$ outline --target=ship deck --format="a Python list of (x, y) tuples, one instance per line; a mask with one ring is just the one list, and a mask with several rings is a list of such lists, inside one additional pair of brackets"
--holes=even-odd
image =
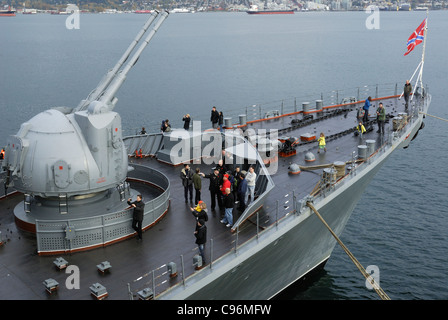
[[(18, 229), (14, 221), (13, 208), (24, 197), (20, 194), (11, 194), (0, 201), (0, 229), (4, 243), (0, 248), (0, 296), (1, 300), (16, 299), (74, 299), (79, 300), (92, 299), (89, 288), (93, 283), (99, 283), (106, 287), (109, 299), (130, 299), (129, 288), (135, 300), (137, 292), (147, 287), (155, 289), (156, 294), (196, 272), (193, 263), (193, 258), (198, 252), (193, 233), (195, 229), (195, 220), (190, 210), (191, 204), (184, 201), (184, 192), (179, 174), (182, 167), (165, 164), (152, 157), (142, 159), (130, 158), (130, 166), (134, 163), (144, 164), (162, 172), (170, 179), (171, 185), (169, 209), (161, 221), (144, 232), (142, 242), (133, 238), (101, 248), (83, 252), (53, 256), (41, 256), (37, 254), (35, 235)], [(317, 142), (303, 143), (296, 146), (296, 154), (289, 157), (278, 157), (276, 173), (272, 175), (275, 186), (266, 199), (260, 211), (240, 226), (238, 232), (233, 232), (220, 222), (224, 212), (208, 210), (206, 257), (207, 264), (233, 249), (237, 240), (239, 244), (255, 236), (257, 232), (257, 226), (261, 230), (292, 211), (292, 193), (299, 199), (309, 195), (321, 179), (322, 170), (304, 170), (299, 174), (289, 174), (288, 168), (292, 162), (302, 166), (331, 164), (337, 161), (350, 161), (358, 146), (368, 140), (375, 140), (377, 147), (382, 145), (387, 137), (392, 131), (392, 118), (386, 123), (384, 136), (377, 133), (377, 125), (373, 124), (373, 130), (360, 137), (354, 135), (353, 129), (357, 124), (357, 109), (363, 104), (354, 103), (343, 108), (344, 110), (317, 121), (302, 126), (294, 121), (303, 119), (303, 113), (290, 114), (265, 120), (248, 123), (246, 129), (279, 129), (279, 137), (299, 137), (307, 132), (318, 137), (322, 131), (327, 138), (326, 152), (317, 153)], [(67, 284), (73, 275), (56, 269), (53, 262), (57, 256), (62, 256), (69, 264), (79, 267), (79, 288), (68, 289)], [(370, 112), (375, 111), (379, 101), (383, 102), (387, 113), (394, 116), (404, 111), (404, 99), (400, 100), (395, 96), (373, 100)], [(60, 284), (57, 293), (48, 294), (41, 282), (50, 278), (54, 279)], [(208, 179), (203, 179), (202, 188), (202, 200), (210, 204), (209, 184)], [(166, 271), (166, 265), (171, 262), (177, 263), (178, 277), (170, 278)], [(109, 261), (112, 267), (108, 273), (103, 274), (95, 267), (103, 261)], [(305, 162), (305, 154), (310, 151), (315, 155), (315, 162)], [(211, 172), (212, 165), (199, 164), (203, 173)], [(238, 219), (239, 213), (234, 209), (234, 222)], [(131, 183), (132, 188), (139, 189)], [(197, 166), (192, 164), (193, 169)]]

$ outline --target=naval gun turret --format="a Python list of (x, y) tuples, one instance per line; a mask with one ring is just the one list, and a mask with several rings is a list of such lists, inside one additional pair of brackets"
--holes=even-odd
[[(17, 134), (9, 137), (6, 147), (6, 156), (2, 166), (7, 172), (6, 186), (13, 187), (25, 195), (24, 202), (16, 207), (15, 214), (18, 219), (32, 225), (36, 219), (51, 219), (70, 212), (71, 218), (79, 218), (109, 210), (122, 208), (126, 206), (125, 196), (131, 196), (129, 186), (125, 186), (128, 169), (127, 153), (122, 140), (122, 127), (120, 115), (113, 110), (117, 102), (116, 93), (125, 80), (126, 76), (167, 16), (167, 12), (156, 12), (152, 14), (118, 62), (104, 77), (96, 88), (76, 108), (58, 107), (44, 111), (21, 125)], [(154, 21), (154, 26), (131, 57), (132, 53)], [(70, 211), (66, 206), (70, 200)], [(127, 195), (123, 190), (129, 190)]]

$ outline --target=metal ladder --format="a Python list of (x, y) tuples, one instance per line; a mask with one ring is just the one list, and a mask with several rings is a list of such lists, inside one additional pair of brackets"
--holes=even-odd
[(67, 194), (59, 194), (59, 213), (62, 214), (67, 214), (68, 212), (68, 205)]
[(27, 214), (31, 212), (31, 195), (29, 194), (24, 194), (24, 210), (26, 214), (27, 212)]

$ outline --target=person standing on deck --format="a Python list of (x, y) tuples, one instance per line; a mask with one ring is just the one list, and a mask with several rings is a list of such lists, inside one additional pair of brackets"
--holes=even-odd
[(385, 108), (384, 108), (382, 103), (379, 103), (379, 106), (377, 110), (377, 115), (378, 129), (377, 133), (384, 134), (384, 128), (386, 117), (386, 113)]
[(209, 188), (211, 199), (211, 210), (215, 212), (216, 200), (217, 198), (219, 208), (221, 208), (222, 204), (220, 192), (221, 177), (217, 168), (215, 168), (213, 172), (213, 173), (206, 175), (202, 173), (201, 173), (203, 177), (210, 179), (210, 183)]
[(223, 178), (223, 182), (220, 189), (223, 197), (226, 195), (226, 189), (229, 188), (229, 189), (231, 188), (231, 184), (229, 180), (229, 176), (228, 174), (224, 174)]
[(190, 122), (191, 119), (189, 114), (186, 114), (183, 118), (182, 120), (184, 121), (184, 129), (188, 131), (189, 130)]
[(185, 203), (188, 203), (188, 192), (189, 194), (189, 198), (191, 203), (192, 203), (193, 195), (193, 173), (188, 164), (184, 164), (184, 168), (181, 171), (180, 175), (184, 189), (184, 190)]
[(169, 122), (169, 119), (164, 120), (166, 121), (162, 121), (161, 130), (163, 132), (167, 132), (171, 131), (171, 126)]
[(200, 202), (201, 198), (201, 193), (202, 183), (200, 169), (198, 168), (196, 168), (195, 173), (193, 176), (193, 183), (195, 191), (195, 204), (197, 204)]
[(233, 174), (234, 178), (233, 191), (235, 201), (238, 201), (238, 195), (237, 197), (238, 191), (238, 187), (240, 180), (239, 176), (241, 175), (240, 167), (238, 166), (236, 166)]
[[(256, 178), (257, 175), (256, 174), (254, 171), (254, 167), (252, 165), (250, 168), (249, 166), (249, 171), (246, 176), (247, 186), (247, 190), (245, 198), (245, 204), (247, 205), (254, 201), (255, 186)], [(249, 203), (248, 201), (248, 197), (250, 193), (251, 199)]]
[(195, 208), (190, 208), (191, 211), (193, 215), (197, 220), (202, 219), (205, 221), (208, 221), (207, 208), (207, 207), (205, 203), (206, 202), (200, 201), (199, 202)]
[(139, 195), (137, 195), (137, 199), (135, 202), (131, 202), (132, 198), (129, 198), (127, 202), (130, 206), (134, 208), (133, 211), (133, 217), (132, 228), (137, 232), (138, 240), (142, 240), (142, 224), (144, 213), (144, 209), (145, 205), (143, 201), (142, 202), (142, 197), (139, 193)]
[(372, 100), (371, 96), (369, 96), (366, 100), (364, 105), (363, 108), (364, 111), (363, 122), (365, 125), (369, 120), (369, 109), (371, 105), (370, 101)]
[(234, 203), (234, 199), (233, 192), (232, 194), (230, 188), (226, 188), (225, 191), (226, 194), (224, 198), (225, 215), (223, 219), (219, 222), (226, 224), (226, 227), (231, 227), (233, 224), (233, 209), (235, 204)]
[(412, 91), (412, 86), (409, 81), (410, 80), (406, 80), (406, 82), (404, 86), (404, 90), (403, 93), (405, 101), (405, 107), (407, 110), (408, 106), (409, 97)]
[(221, 178), (220, 183), (221, 185), (223, 182), (223, 178), (227, 171), (227, 170), (226, 166), (221, 158), (220, 160), (219, 158), (218, 163), (215, 168), (218, 170), (219, 170), (220, 178)]
[(211, 113), (210, 121), (212, 122), (212, 127), (215, 129), (217, 129), (219, 120), (219, 115), (218, 111), (217, 111), (215, 106), (213, 106)]
[(325, 136), (323, 132), (321, 132), (320, 137), (318, 139), (318, 153), (320, 153), (320, 149), (324, 149), (325, 153), (326, 151), (326, 145)]
[(205, 259), (204, 250), (206, 242), (206, 238), (207, 230), (205, 223), (203, 219), (198, 219), (196, 224), (196, 228), (194, 232), (196, 239), (195, 243), (198, 245), (199, 252), (202, 258), (202, 263), (206, 265)]
[(224, 129), (223, 126), (223, 114), (220, 110), (219, 114), (219, 118), (218, 125), (220, 129), (221, 134), (222, 133)]
[(366, 131), (366, 130), (362, 122), (360, 121), (357, 127), (356, 128), (357, 132), (356, 130), (355, 133), (356, 137), (357, 135), (361, 135), (361, 139), (363, 135)]
[(239, 179), (237, 192), (239, 204), (238, 203), (238, 208), (240, 211), (244, 211), (246, 207), (245, 202), (245, 200), (247, 192), (247, 180), (245, 179), (245, 175), (242, 171), (240, 175), (239, 174)]

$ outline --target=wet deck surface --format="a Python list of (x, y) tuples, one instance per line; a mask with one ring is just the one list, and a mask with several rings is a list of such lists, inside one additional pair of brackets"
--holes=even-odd
[[(152, 158), (140, 159), (130, 158), (130, 166), (133, 162), (147, 165), (163, 172), (171, 181), (171, 197), (169, 211), (160, 222), (143, 233), (143, 241), (139, 242), (133, 238), (106, 247), (78, 253), (50, 256), (37, 256), (36, 240), (34, 235), (17, 229), (14, 221), (13, 210), (15, 204), (22, 200), (22, 195), (12, 195), (0, 201), (0, 229), (4, 243), (0, 248), (0, 299), (92, 299), (89, 287), (97, 282), (105, 286), (108, 292), (108, 299), (129, 299), (128, 282), (136, 300), (136, 292), (146, 287), (152, 288), (153, 269), (157, 294), (172, 284), (182, 281), (181, 256), (183, 256), (185, 276), (194, 274), (193, 257), (198, 252), (193, 233), (195, 229), (195, 220), (190, 210), (191, 204), (184, 201), (184, 192), (179, 175), (182, 167), (163, 164)], [(310, 193), (320, 179), (321, 171), (302, 171), (298, 176), (287, 173), (290, 162), (305, 166), (304, 155), (311, 150), (317, 159), (312, 165), (327, 164), (336, 161), (349, 161), (361, 142), (360, 138), (350, 133), (327, 141), (327, 152), (317, 154), (317, 142), (298, 146), (296, 156), (283, 158), (279, 157), (277, 173), (272, 176), (276, 186), (271, 192), (259, 214), (260, 226), (274, 224), (277, 215), (276, 205), (279, 201), (278, 218), (292, 211), (291, 203), (292, 189), (299, 199)], [(210, 261), (210, 239), (213, 239), (214, 259), (232, 250), (235, 244), (236, 234), (219, 222), (224, 212), (208, 210), (206, 258)], [(305, 128), (281, 132), (279, 136), (299, 136), (305, 133), (312, 133), (317, 136), (323, 131), (327, 137), (356, 126), (356, 111), (351, 111), (312, 124)], [(69, 264), (78, 266), (80, 273), (80, 289), (67, 289), (66, 281), (71, 275), (56, 269), (53, 262), (59, 256), (63, 257)], [(291, 120), (302, 115), (294, 115), (249, 125), (249, 128), (273, 128), (277, 129), (291, 126)], [(239, 229), (238, 240), (239, 244), (256, 234), (256, 220), (255, 215)], [(386, 113), (393, 114), (404, 111), (403, 100), (390, 99), (382, 101), (386, 108)], [(46, 292), (42, 282), (50, 277), (59, 282), (58, 292), (50, 295)], [(170, 279), (164, 265), (170, 262), (176, 262), (179, 274), (176, 278)], [(202, 181), (202, 200), (210, 205), (209, 183), (207, 178)], [(109, 261), (112, 266), (110, 273), (101, 274), (95, 266), (103, 261)], [(382, 141), (374, 124), (374, 130), (364, 135), (362, 140), (371, 139), (377, 140), (377, 147)], [(209, 173), (212, 166), (200, 165), (202, 172)], [(392, 119), (386, 125), (386, 134), (392, 130)], [(370, 110), (375, 110), (379, 101), (375, 101)], [(142, 187), (131, 183), (132, 187), (137, 190)], [(234, 222), (238, 217), (238, 212), (234, 210)], [(140, 281), (133, 281), (141, 277)]]

